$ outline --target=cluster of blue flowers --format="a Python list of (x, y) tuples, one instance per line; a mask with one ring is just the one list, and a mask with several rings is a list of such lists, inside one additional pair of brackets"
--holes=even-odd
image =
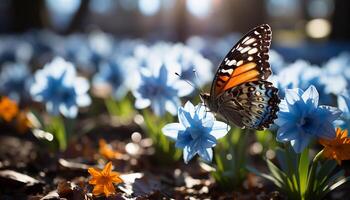
[[(211, 62), (196, 51), (186, 45), (161, 42), (150, 44), (140, 40), (118, 40), (110, 35), (99, 31), (94, 31), (88, 34), (74, 34), (64, 37), (45, 31), (31, 32), (19, 36), (4, 38), (0, 44), (0, 62), (2, 66), (0, 76), (0, 93), (20, 102), (27, 102), (32, 100), (44, 103), (47, 111), (51, 114), (56, 115), (60, 113), (66, 117), (75, 118), (78, 112), (78, 107), (88, 106), (91, 102), (89, 94), (90, 84), (87, 80), (91, 78), (92, 91), (96, 96), (105, 97), (110, 96), (117, 101), (121, 100), (130, 92), (135, 96), (135, 107), (140, 110), (150, 106), (156, 115), (163, 116), (167, 111), (173, 115), (177, 114), (177, 108), (181, 105), (179, 97), (191, 94), (195, 89), (184, 81), (192, 81), (201, 86), (209, 82), (211, 78), (212, 66)], [(39, 67), (32, 75), (31, 66)]]
[[(94, 31), (89, 34), (73, 34), (65, 37), (56, 35), (49, 32), (41, 31), (24, 34), (23, 36), (7, 37), (0, 41), (0, 91), (1, 95), (6, 95), (19, 102), (32, 100), (43, 103), (50, 114), (56, 115), (61, 114), (66, 117), (73, 118), (77, 116), (79, 107), (84, 107), (91, 104), (91, 98), (89, 92), (91, 83), (93, 95), (105, 98), (110, 96), (117, 101), (124, 99), (128, 93), (133, 95), (136, 109), (150, 108), (156, 116), (162, 117), (167, 113), (174, 115), (178, 114), (180, 123), (170, 124), (163, 128), (164, 134), (176, 141), (176, 146), (184, 150), (184, 159), (186, 163), (197, 153), (206, 161), (211, 161), (213, 155), (212, 150), (218, 139), (224, 136), (230, 128), (223, 123), (216, 121), (213, 115), (205, 111), (204, 107), (199, 105), (195, 106), (188, 102), (185, 106), (181, 107), (181, 98), (195, 93), (195, 88), (188, 83), (189, 81), (200, 88), (211, 83), (215, 69), (213, 63), (218, 63), (217, 58), (222, 57), (239, 37), (234, 34), (218, 41), (208, 40), (198, 37), (192, 37), (184, 44), (178, 44), (163, 42), (156, 42), (152, 44), (139, 40), (119, 40), (108, 34), (98, 31)], [(350, 54), (344, 53), (331, 59), (322, 66), (312, 65), (304, 60), (298, 60), (292, 63), (286, 63), (281, 55), (271, 49), (270, 60), (274, 74), (270, 79), (279, 90), (282, 101), (276, 122), (277, 132), (277, 140), (281, 142), (290, 142), (296, 152), (301, 152), (315, 138), (334, 138), (334, 125), (349, 129), (350, 119), (350, 97), (349, 93), (350, 85)], [(217, 48), (207, 48), (212, 46)]]

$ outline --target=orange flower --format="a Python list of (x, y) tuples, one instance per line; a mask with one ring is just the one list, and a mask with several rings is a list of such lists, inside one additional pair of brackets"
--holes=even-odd
[(96, 196), (104, 193), (107, 197), (110, 195), (115, 193), (115, 189), (113, 183), (114, 183), (118, 184), (123, 182), (123, 181), (120, 177), (119, 173), (115, 172), (112, 171), (112, 163), (108, 162), (102, 171), (97, 170), (93, 168), (88, 168), (88, 172), (90, 173), (92, 177), (90, 181), (88, 182), (92, 185), (94, 185), (94, 188), (92, 193)]
[(27, 116), (27, 111), (22, 111), (20, 112), (19, 112), (16, 118), (16, 128), (19, 133), (23, 133), (27, 132), (30, 127), (32, 127), (32, 125), (30, 121)]
[(111, 145), (108, 145), (104, 139), (100, 139), (99, 142), (99, 153), (106, 158), (110, 160), (115, 159), (120, 159), (122, 156), (122, 154), (118, 152), (113, 150), (110, 146)]
[(349, 131), (345, 130), (341, 130), (340, 128), (336, 128), (336, 138), (332, 140), (321, 139), (319, 140), (320, 144), (324, 146), (324, 150), (323, 155), (327, 158), (336, 160), (340, 166), (342, 160), (350, 160), (350, 138), (347, 137)]
[(0, 101), (0, 117), (4, 119), (6, 122), (10, 122), (17, 114), (19, 109), (18, 108), (16, 103), (7, 97), (2, 97)]

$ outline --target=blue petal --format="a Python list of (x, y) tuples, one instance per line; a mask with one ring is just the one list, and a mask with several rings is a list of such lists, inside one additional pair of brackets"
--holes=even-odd
[(307, 104), (311, 104), (314, 108), (317, 108), (319, 99), (319, 95), (317, 90), (312, 84), (302, 95), (302, 97), (303, 101)]
[(278, 112), (277, 116), (279, 117), (274, 121), (275, 124), (279, 126), (283, 126), (284, 124), (289, 122), (290, 123), (296, 123), (297, 119), (297, 118), (294, 113), (286, 112)]
[(158, 98), (160, 99), (153, 99), (151, 105), (151, 107), (155, 115), (160, 116), (164, 116), (165, 112), (166, 112), (165, 109), (165, 100), (162, 98)]
[(321, 137), (325, 139), (331, 140), (335, 138), (336, 136), (334, 125), (329, 122), (325, 122), (324, 124), (323, 122), (319, 128), (319, 131), (317, 132), (317, 136)]
[(198, 152), (199, 155), (203, 160), (207, 162), (211, 162), (213, 157), (213, 152), (212, 148), (201, 148)]
[(299, 135), (298, 128), (297, 130), (296, 124), (292, 123), (288, 123), (286, 124), (285, 124), (281, 127), (278, 129), (277, 134), (277, 138), (276, 136), (277, 141), (283, 142), (288, 141), (290, 141), (296, 139)]
[(293, 104), (296, 102), (301, 100), (301, 96), (303, 92), (301, 89), (297, 88), (295, 89), (286, 89), (285, 92), (285, 99), (287, 102), (287, 103), (292, 105)]
[(289, 112), (289, 108), (287, 103), (285, 99), (281, 100), (281, 101), (279, 105), (279, 111), (282, 112)]
[(186, 146), (183, 150), (183, 157), (184, 161), (186, 164), (195, 156), (196, 152), (195, 150), (188, 146)]
[(202, 138), (204, 139), (200, 139), (200, 143), (198, 143), (199, 146), (205, 148), (210, 148), (215, 146), (217, 142), (216, 138), (215, 137), (211, 135), (208, 135), (204, 138), (206, 139)]
[(180, 123), (184, 125), (184, 127), (189, 127), (194, 123), (192, 117), (194, 115), (191, 115), (192, 107), (193, 107), (193, 112), (194, 114), (194, 109), (193, 105), (192, 104), (188, 102), (185, 106), (184, 108), (180, 107), (179, 106), (178, 113), (178, 118)]
[(193, 140), (191, 136), (187, 130), (183, 131), (179, 131), (177, 137), (177, 139), (175, 145), (178, 148), (185, 148), (183, 147), (187, 146), (191, 144)]
[(337, 119), (341, 116), (342, 112), (341, 110), (335, 107), (321, 105), (320, 107), (319, 105), (317, 112), (322, 113), (322, 117), (326, 120), (329, 121), (333, 121)]
[(307, 134), (302, 134), (296, 139), (291, 141), (291, 145), (296, 153), (300, 153), (307, 147), (310, 142), (312, 138), (312, 136)]
[(166, 67), (164, 66), (166, 65), (162, 65), (160, 69), (158, 79), (159, 77), (159, 84), (165, 84), (167, 83), (168, 71)]
[(184, 110), (190, 113), (192, 117), (193, 115), (194, 117), (195, 110), (195, 106), (189, 101), (188, 101), (185, 103)]
[(219, 139), (223, 137), (227, 134), (230, 129), (230, 126), (223, 122), (217, 121), (215, 121), (213, 125), (209, 134), (210, 134), (216, 138), (217, 139)]
[(214, 120), (214, 116), (212, 115), (207, 115), (206, 108), (203, 104), (199, 103), (201, 104), (199, 104), (196, 106), (195, 107), (195, 115), (194, 115), (195, 117), (194, 118), (199, 120), (205, 118), (209, 118), (213, 120)]
[(172, 139), (172, 140), (176, 140), (178, 136), (179, 131), (183, 131), (186, 129), (179, 123), (172, 123), (165, 125), (162, 129), (163, 134)]

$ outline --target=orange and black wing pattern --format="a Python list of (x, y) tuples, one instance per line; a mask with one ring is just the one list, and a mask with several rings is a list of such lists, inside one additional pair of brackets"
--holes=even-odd
[(211, 92), (211, 96), (215, 97), (230, 89), (243, 83), (261, 80), (266, 80), (270, 76), (272, 72), (270, 66), (268, 62), (268, 53), (271, 42), (271, 38), (272, 34), (270, 26), (266, 24), (263, 24), (253, 29), (246, 34), (230, 51), (225, 57), (221, 63), (218, 69), (212, 85)]

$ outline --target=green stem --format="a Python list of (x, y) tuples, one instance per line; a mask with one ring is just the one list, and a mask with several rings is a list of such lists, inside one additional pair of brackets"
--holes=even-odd
[(123, 99), (119, 101), (116, 100), (111, 97), (109, 97), (104, 100), (104, 102), (109, 114), (113, 116), (126, 117), (128, 117), (132, 115), (133, 109), (131, 101), (126, 97)]
[(322, 157), (322, 155), (324, 151), (324, 149), (321, 150), (321, 151), (317, 153), (313, 160), (311, 165), (310, 172), (308, 179), (308, 186), (307, 193), (305, 196), (306, 197), (310, 196), (308, 194), (312, 194), (313, 193), (312, 189), (313, 190), (314, 181), (317, 168), (318, 164), (318, 162)]

